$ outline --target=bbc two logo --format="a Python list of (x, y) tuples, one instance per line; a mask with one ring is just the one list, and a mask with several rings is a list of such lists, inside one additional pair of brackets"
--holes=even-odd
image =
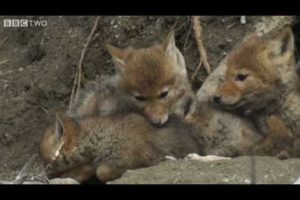
[(37, 20), (21, 19), (4, 19), (3, 22), (3, 27), (43, 27), (47, 26), (47, 21), (45, 20)]

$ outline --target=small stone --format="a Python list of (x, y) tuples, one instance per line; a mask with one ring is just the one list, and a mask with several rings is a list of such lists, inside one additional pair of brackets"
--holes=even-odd
[(243, 182), (246, 184), (250, 184), (252, 182), (248, 179), (247, 179)]
[(224, 157), (218, 156), (213, 155), (201, 156), (195, 153), (191, 153), (193, 154), (189, 154), (186, 158), (192, 160), (199, 160), (205, 162), (211, 161), (224, 160), (228, 160), (232, 158), (228, 157)]
[(240, 21), (241, 24), (246, 24), (246, 16), (241, 16)]
[(80, 184), (79, 182), (74, 179), (70, 178), (54, 178), (56, 179), (51, 179), (49, 182), (49, 184)]
[(167, 156), (169, 155), (165, 156), (165, 159), (168, 160), (176, 160), (176, 158), (172, 156)]
[(228, 180), (230, 179), (227, 178), (223, 179), (223, 181), (224, 182), (228, 183), (230, 181)]
[(300, 184), (300, 177), (293, 183), (296, 184)]

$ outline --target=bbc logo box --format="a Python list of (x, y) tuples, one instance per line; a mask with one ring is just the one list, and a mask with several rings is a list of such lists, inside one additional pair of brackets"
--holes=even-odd
[(10, 19), (4, 19), (3, 22), (3, 26), (6, 27), (12, 27), (12, 20)]
[(6, 27), (28, 27), (28, 20), (26, 19), (4, 19), (3, 22), (3, 26)]

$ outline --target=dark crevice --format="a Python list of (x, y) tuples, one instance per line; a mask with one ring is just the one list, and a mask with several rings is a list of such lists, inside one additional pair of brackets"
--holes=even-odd
[(297, 63), (297, 72), (299, 75), (300, 77), (300, 61), (299, 63), (300, 55), (300, 17), (297, 17), (296, 20), (296, 22), (292, 28), (294, 35), (296, 48), (295, 55)]

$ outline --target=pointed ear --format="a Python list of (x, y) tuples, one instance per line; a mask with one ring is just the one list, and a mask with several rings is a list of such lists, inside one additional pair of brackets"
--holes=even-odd
[(269, 48), (271, 48), (271, 51), (274, 56), (283, 56), (288, 54), (293, 55), (295, 48), (294, 40), (294, 36), (292, 31), (291, 28), (288, 28), (279, 34), (273, 39), (271, 41), (269, 45)]
[(56, 112), (55, 123), (55, 135), (58, 140), (61, 139), (62, 135), (63, 136), (65, 129), (62, 119), (62, 115), (61, 115), (57, 113)]
[(184, 58), (182, 54), (177, 47), (175, 43), (175, 35), (174, 31), (171, 31), (163, 42), (162, 44), (163, 50), (165, 54), (166, 57), (171, 60), (175, 63), (174, 67), (179, 67), (184, 75), (185, 73), (186, 75), (186, 69), (185, 62)]
[(106, 47), (110, 54), (111, 55), (116, 67), (120, 70), (124, 70), (124, 67), (126, 66), (125, 59), (126, 55), (127, 57), (127, 51), (125, 50), (123, 50), (112, 45), (108, 44), (106, 44)]
[(166, 38), (163, 42), (163, 49), (166, 54), (167, 55), (171, 55), (176, 53), (176, 47), (177, 49), (175, 42), (175, 34), (173, 30), (170, 32), (169, 33)]

